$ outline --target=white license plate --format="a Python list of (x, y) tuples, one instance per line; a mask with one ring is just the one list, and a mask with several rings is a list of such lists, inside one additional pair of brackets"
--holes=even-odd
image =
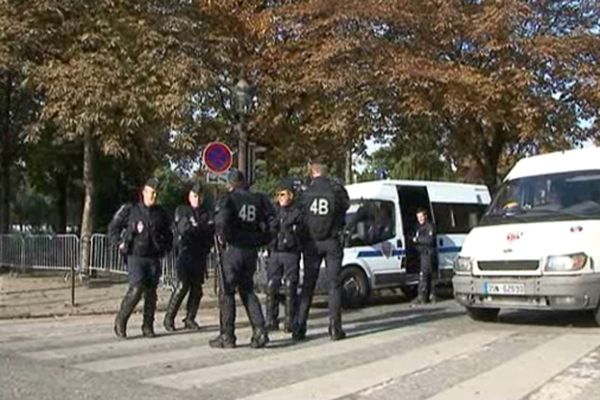
[(493, 283), (485, 282), (483, 290), (484, 294), (488, 294), (492, 295), (496, 294), (503, 295), (521, 295), (525, 294), (525, 284), (497, 283)]

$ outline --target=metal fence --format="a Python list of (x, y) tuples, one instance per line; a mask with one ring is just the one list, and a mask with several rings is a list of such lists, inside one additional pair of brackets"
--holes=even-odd
[(75, 235), (29, 235), (9, 234), (7, 235), (0, 235), (0, 265), (9, 267), (56, 270), (69, 270), (72, 268), (79, 269), (79, 238)]
[(93, 234), (91, 238), (90, 249), (90, 264), (89, 266), (90, 270), (95, 270), (115, 273), (126, 274), (127, 270), (123, 258), (119, 253), (118, 249), (110, 243), (108, 236), (103, 234)]
[[(94, 234), (91, 239), (90, 262), (90, 270), (102, 271), (111, 273), (122, 274), (126, 274), (127, 270), (124, 259), (120, 254), (116, 246), (112, 245), (107, 235), (101, 234)], [(161, 279), (163, 284), (173, 286), (176, 280), (175, 267), (176, 256), (174, 252), (169, 252), (166, 256), (161, 259), (162, 275)]]
[(11, 234), (0, 235), (0, 265), (10, 267), (22, 267), (24, 259), (25, 243), (23, 235)]
[[(9, 234), (0, 236), (0, 266), (49, 270), (74, 270), (81, 273), (80, 264), (80, 241), (76, 235), (30, 235)], [(111, 244), (107, 235), (103, 234), (93, 234), (90, 243), (90, 260), (89, 271), (100, 271), (117, 274), (127, 274), (127, 269), (125, 263), (117, 248)], [(176, 260), (175, 252), (171, 252), (161, 259), (162, 273), (162, 285), (174, 286), (176, 282), (175, 264)], [(212, 251), (208, 256), (207, 275), (213, 275), (216, 257)]]
[(79, 238), (75, 235), (28, 235), (24, 237), (24, 248), (23, 267), (35, 269), (56, 270), (79, 270)]

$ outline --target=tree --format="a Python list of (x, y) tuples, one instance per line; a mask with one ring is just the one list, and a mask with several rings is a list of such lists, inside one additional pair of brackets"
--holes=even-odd
[(75, 142), (65, 142), (53, 132), (51, 128), (47, 128), (40, 136), (39, 140), (35, 143), (26, 144), (25, 156), (23, 157), (26, 168), (24, 174), (30, 184), (38, 193), (47, 195), (52, 200), (53, 212), (49, 216), (56, 216), (44, 222), (52, 224), (56, 233), (67, 233), (69, 203), (78, 204), (80, 199), (74, 199), (74, 195), (80, 197), (82, 188), (74, 183), (81, 180), (81, 164), (73, 162), (74, 158), (78, 160), (82, 157), (80, 144)]
[(237, 30), (223, 18), (214, 21), (207, 11), (196, 2), (149, 1), (141, 3), (133, 1), (105, 1), (91, 2), (46, 0), (1, 3), (0, 12), (9, 22), (1, 41), (9, 44), (7, 53), (17, 53), (34, 66), (30, 85), (43, 94), (43, 108), (38, 122), (28, 133), (29, 140), (38, 140), (43, 125), (50, 123), (56, 126), (56, 134), (64, 140), (83, 143), (83, 180), (85, 195), (82, 219), (82, 265), (85, 269), (88, 263), (94, 193), (94, 162), (97, 153), (119, 158), (131, 158), (161, 161), (168, 152), (170, 136), (181, 127), (193, 95), (214, 78), (214, 70), (229, 61), (236, 45), (228, 35)]
[(24, 148), (22, 143), (24, 128), (35, 119), (39, 105), (34, 94), (22, 85), (26, 75), (14, 64), (0, 62), (0, 234), (9, 232), (11, 224), (11, 203), (14, 199), (13, 189), (17, 174), (15, 167), (22, 157)]
[[(372, 135), (386, 125), (385, 120), (395, 120), (395, 132), (403, 135), (423, 123), (424, 129), (413, 130), (412, 140), (417, 140), (423, 132), (431, 133), (437, 141), (439, 153), (456, 166), (474, 162), (482, 172), (483, 179), (491, 187), (496, 185), (504, 160), (512, 155), (570, 147), (596, 135), (598, 131), (598, 66), (600, 35), (597, 24), (600, 19), (600, 5), (591, 1), (491, 1), (457, 0), (441, 2), (433, 0), (359, 1), (292, 1), (247, 2), (246, 12), (252, 28), (263, 44), (252, 64), (271, 91), (279, 100), (279, 108), (307, 114), (297, 133), (315, 132), (316, 140), (335, 119), (320, 107), (339, 93), (351, 93), (334, 108), (355, 119), (370, 103), (383, 118), (361, 122), (364, 133), (356, 139)], [(331, 136), (336, 136), (339, 148), (345, 137), (355, 137), (356, 131), (348, 123), (337, 131), (325, 131)], [(318, 92), (311, 105), (298, 109), (298, 98)], [(264, 120), (273, 120), (271, 112)]]

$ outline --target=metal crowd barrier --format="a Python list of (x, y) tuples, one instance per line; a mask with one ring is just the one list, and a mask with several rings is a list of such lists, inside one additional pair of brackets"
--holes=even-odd
[(23, 267), (24, 254), (25, 248), (25, 240), (23, 236), (18, 234), (5, 234), (0, 236), (0, 265), (10, 267), (17, 268)]
[(79, 270), (79, 238), (75, 235), (70, 234), (68, 235), (30, 235), (24, 236), (24, 256), (22, 266), (27, 268), (53, 270)]
[[(80, 241), (76, 235), (30, 235), (9, 234), (0, 236), (0, 266), (53, 270), (69, 270), (73, 269), (80, 272)], [(89, 271), (95, 270), (118, 274), (126, 274), (127, 270), (123, 258), (116, 247), (111, 244), (107, 235), (103, 234), (93, 234), (90, 243), (90, 260)], [(174, 287), (177, 283), (175, 270), (176, 258), (175, 251), (168, 253), (161, 261), (162, 273), (161, 283), (166, 286)], [(207, 277), (215, 275), (216, 255), (213, 250), (208, 256), (207, 265)]]
[(103, 234), (94, 234), (91, 236), (90, 255), (90, 264), (89, 266), (90, 270), (94, 270), (122, 274), (126, 274), (127, 270), (124, 261), (117, 248), (111, 244), (107, 235)]
[[(102, 271), (111, 273), (122, 274), (127, 274), (127, 269), (123, 259), (116, 246), (112, 245), (107, 235), (103, 234), (94, 234), (91, 238), (90, 270)], [(163, 285), (175, 286), (175, 256), (174, 252), (170, 252), (161, 260), (162, 274), (161, 280)]]

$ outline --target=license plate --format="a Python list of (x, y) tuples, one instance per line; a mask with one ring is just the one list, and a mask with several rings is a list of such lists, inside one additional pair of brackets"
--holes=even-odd
[(493, 295), (495, 294), (500, 295), (523, 295), (525, 292), (525, 284), (497, 283), (493, 283), (485, 282), (483, 288), (484, 294), (488, 294)]

